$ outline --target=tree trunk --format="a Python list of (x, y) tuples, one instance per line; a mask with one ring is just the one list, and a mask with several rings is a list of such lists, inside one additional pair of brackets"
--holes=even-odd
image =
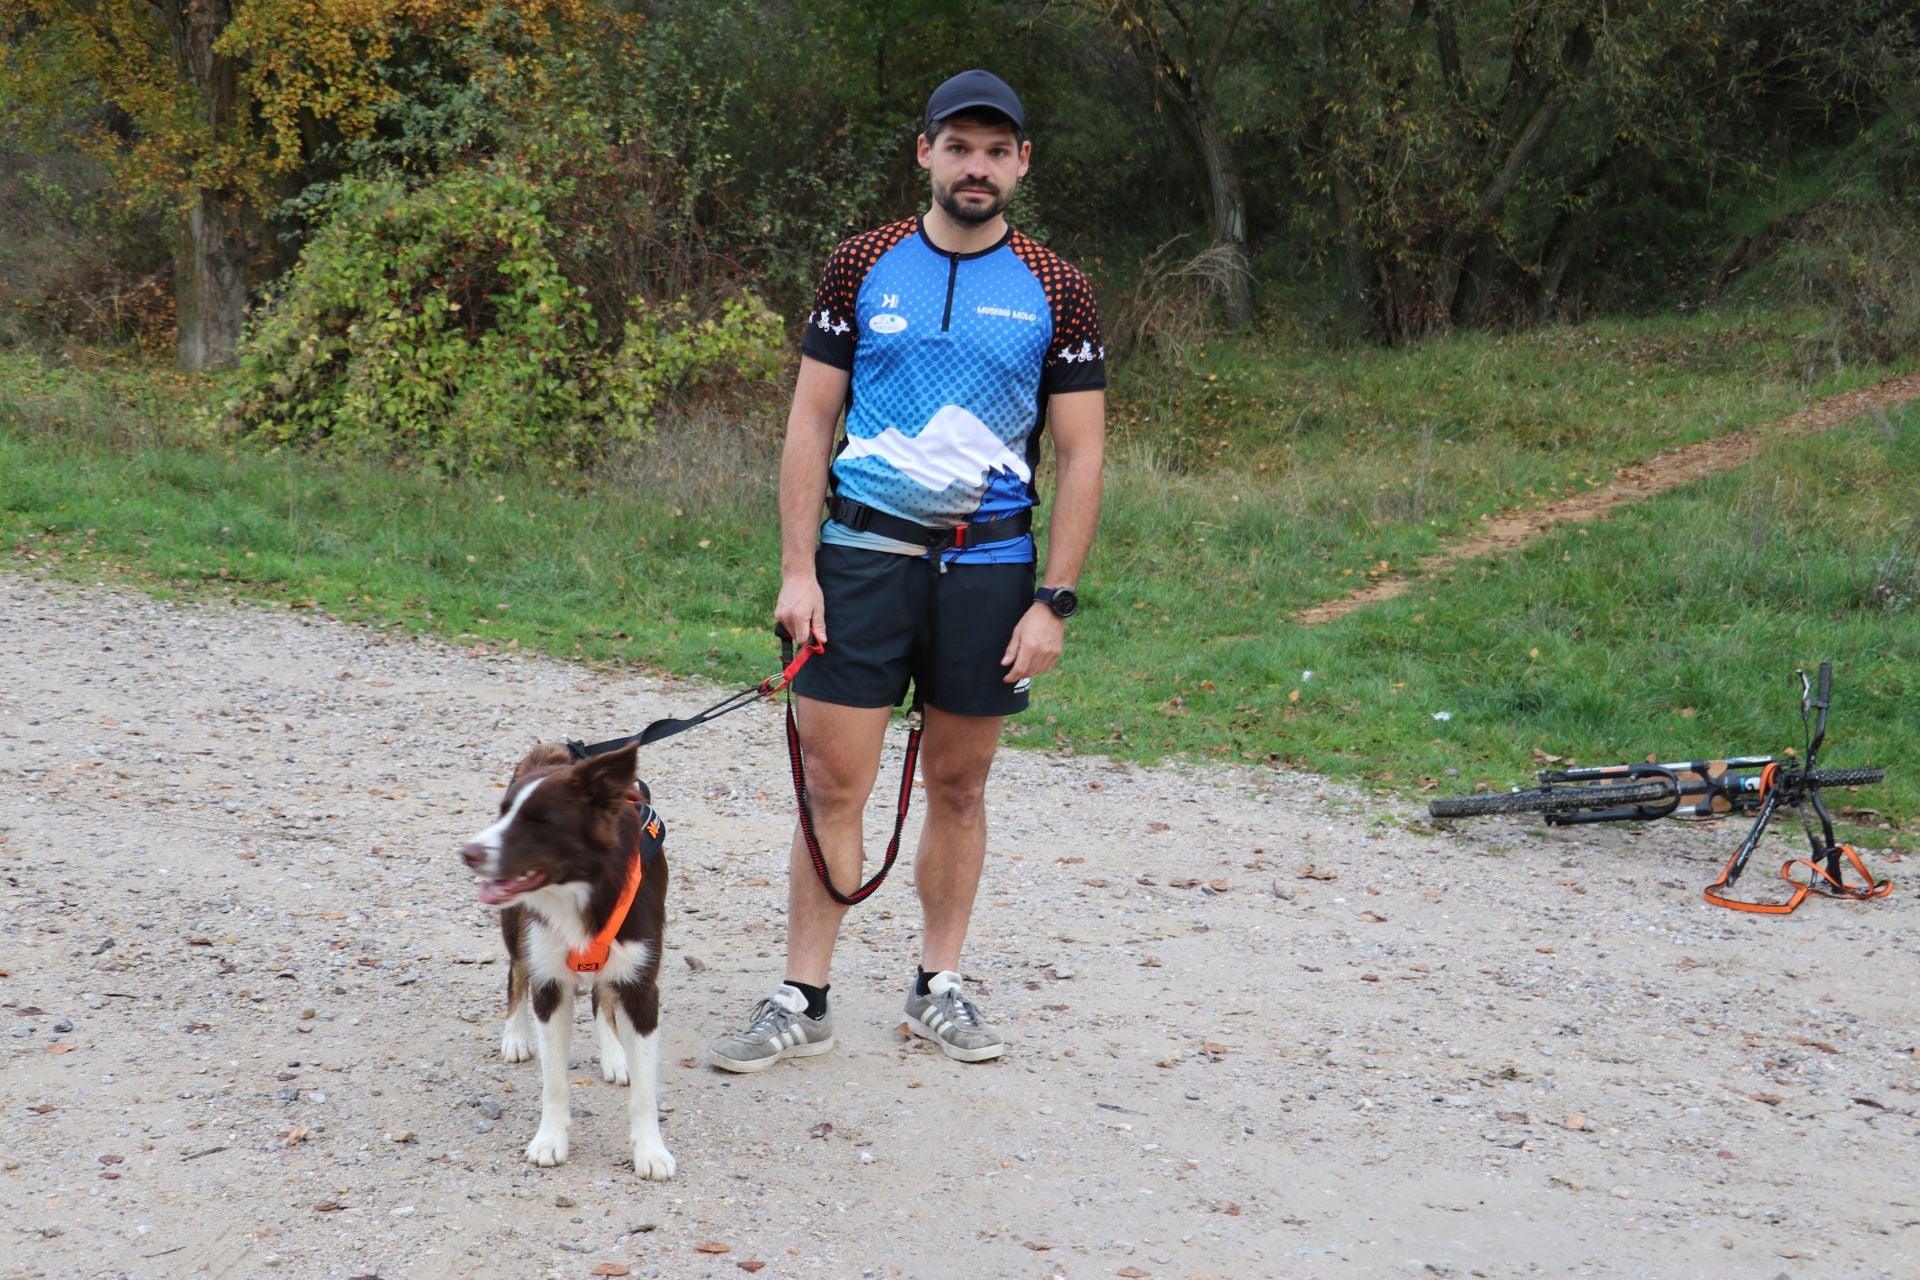
[(1228, 256), (1222, 287), (1228, 323), (1237, 330), (1251, 324), (1254, 315), (1250, 266), (1246, 252), (1247, 226), (1244, 200), (1230, 152), (1215, 120), (1212, 104), (1204, 95), (1160, 77), (1156, 82), (1157, 93), (1178, 138), (1206, 185), (1209, 226), (1213, 245)]
[[(1207, 216), (1213, 245), (1225, 258), (1219, 278), (1228, 324), (1237, 329), (1250, 325), (1254, 316), (1245, 204), (1230, 149), (1220, 127), (1213, 86), (1228, 56), (1236, 51), (1235, 34), (1248, 6), (1245, 0), (1227, 6), (1203, 42), (1200, 34), (1174, 5), (1138, 4), (1130, 0), (1110, 0), (1100, 6), (1118, 27), (1130, 52), (1150, 81), (1158, 107), (1167, 115), (1176, 139), (1205, 186)], [(1185, 55), (1178, 54), (1169, 42), (1176, 33), (1184, 38)]]
[(1341, 260), (1343, 289), (1343, 311), (1349, 326), (1358, 335), (1375, 335), (1381, 328), (1375, 305), (1375, 291), (1370, 260), (1361, 223), (1360, 197), (1350, 176), (1336, 159), (1330, 175)]
[[(247, 288), (246, 206), (240, 196), (229, 190), (201, 185), (193, 189), (175, 237), (175, 288), (179, 330), (176, 356), (181, 367), (196, 372), (230, 363), (243, 325)], [(214, 43), (232, 18), (231, 0), (163, 0), (160, 6), (176, 68), (197, 99), (195, 110), (214, 144), (237, 125), (238, 68), (232, 59), (214, 52)]]
[[(1569, 98), (1556, 87), (1549, 86), (1537, 101), (1530, 117), (1481, 191), (1469, 219), (1449, 233), (1441, 245), (1434, 274), (1434, 308), (1437, 319), (1452, 320), (1468, 251), (1489, 231), (1516, 185), (1549, 139)], [(1562, 58), (1566, 83), (1581, 79), (1593, 51), (1592, 38), (1584, 27), (1577, 27), (1567, 35)]]
[(175, 237), (175, 291), (178, 320), (177, 360), (181, 368), (195, 372), (220, 367), (232, 360), (242, 329), (247, 294), (245, 206), (239, 201), (216, 190), (197, 190)]

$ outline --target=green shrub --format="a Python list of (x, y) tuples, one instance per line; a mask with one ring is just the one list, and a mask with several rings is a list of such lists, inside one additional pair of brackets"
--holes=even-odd
[(642, 439), (664, 395), (707, 376), (752, 374), (774, 357), (780, 346), (778, 323), (751, 297), (738, 297), (705, 319), (684, 301), (661, 305), (632, 298), (622, 333), (610, 335), (588, 301), (586, 288), (568, 277), (551, 210), (572, 195), (565, 181), (542, 181), (515, 167), (454, 170), (414, 189), (398, 179), (345, 178), (334, 188), (322, 222), (281, 289), (264, 303), (247, 338), (220, 425), (240, 440), (341, 454), (392, 456), (451, 472), (485, 471), (513, 463), (577, 467), (619, 442)]

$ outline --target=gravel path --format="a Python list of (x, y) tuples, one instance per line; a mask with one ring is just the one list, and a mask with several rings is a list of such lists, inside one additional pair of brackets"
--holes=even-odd
[(991, 784), (992, 846), (967, 971), (1015, 1046), (1000, 1062), (962, 1067), (900, 1036), (900, 1000), (917, 950), (910, 866), (850, 918), (834, 976), (840, 1048), (754, 1077), (730, 1077), (699, 1064), (702, 1047), (780, 977), (782, 868), (790, 815), (778, 709), (761, 705), (643, 754), (674, 864), (664, 988), (663, 1106), (679, 1177), (640, 1185), (626, 1164), (624, 1097), (592, 1070), (590, 1030), (576, 1032), (574, 1160), (542, 1171), (519, 1158), (538, 1113), (537, 1067), (497, 1059), (504, 976), (493, 919), (455, 855), (524, 748), (541, 739), (605, 736), (711, 702), (713, 689), (453, 647), (266, 608), (190, 605), (0, 573), (0, 1276), (73, 1277), (943, 1277), (1920, 1276), (1916, 894), (1897, 858), (1874, 857), (1902, 886), (1873, 905), (1814, 902), (1787, 920), (1735, 917), (1700, 902), (1732, 832), (1672, 824), (1570, 833), (1496, 820), (1430, 833), (1409, 808), (1293, 772), (1157, 769), (1010, 750)]

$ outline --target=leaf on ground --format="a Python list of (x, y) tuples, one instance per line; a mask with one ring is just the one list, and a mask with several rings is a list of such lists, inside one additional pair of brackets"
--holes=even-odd
[(765, 1267), (765, 1262), (760, 1260), (741, 1260), (736, 1265), (741, 1269), (750, 1273), (756, 1273)]
[(613, 1263), (601, 1263), (594, 1268), (591, 1274), (597, 1276), (620, 1277), (630, 1276), (631, 1272), (628, 1267)]
[(1120, 1277), (1126, 1277), (1130, 1280), (1140, 1280), (1151, 1275), (1151, 1273), (1136, 1267), (1129, 1266), (1121, 1269), (1114, 1274)]
[(816, 1139), (823, 1139), (834, 1131), (833, 1123), (824, 1121), (814, 1125), (809, 1131), (809, 1136)]
[(45, 1051), (47, 1054), (60, 1055), (68, 1053), (72, 1051), (73, 1047), (71, 1043), (54, 1043), (46, 1046)]
[(1300, 878), (1322, 881), (1330, 881), (1336, 879), (1338, 873), (1331, 871), (1322, 870), (1312, 866), (1295, 868)]
[(319, 1213), (328, 1213), (340, 1211), (347, 1207), (344, 1203), (334, 1200), (328, 1200), (318, 1203), (315, 1207), (315, 1211)]
[(696, 1250), (703, 1253), (716, 1255), (730, 1252), (730, 1246), (719, 1242), (709, 1241), (695, 1246)]
[(1025, 1248), (1032, 1251), (1039, 1252), (1051, 1250), (1053, 1246), (1048, 1242), (1025, 1241), (1023, 1244)]

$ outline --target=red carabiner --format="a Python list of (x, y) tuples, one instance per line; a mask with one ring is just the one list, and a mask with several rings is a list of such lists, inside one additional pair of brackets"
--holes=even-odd
[(787, 687), (809, 659), (816, 654), (824, 652), (825, 644), (810, 636), (807, 642), (800, 646), (793, 659), (777, 675), (769, 677), (761, 683), (759, 690), (763, 696), (770, 695)]

